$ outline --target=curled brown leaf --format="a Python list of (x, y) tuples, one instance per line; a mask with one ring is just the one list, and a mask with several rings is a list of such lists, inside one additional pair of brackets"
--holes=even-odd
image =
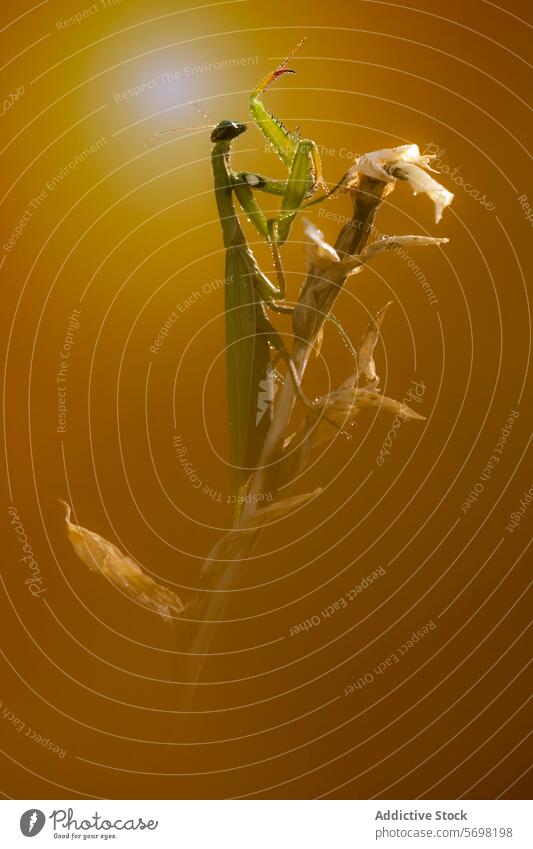
[(60, 500), (64, 508), (67, 534), (77, 556), (93, 571), (97, 571), (127, 596), (139, 604), (150, 609), (166, 619), (171, 619), (181, 614), (184, 609), (183, 603), (174, 591), (156, 582), (142, 570), (140, 566), (124, 554), (114, 545), (99, 535), (70, 521), (71, 511), (70, 505)]

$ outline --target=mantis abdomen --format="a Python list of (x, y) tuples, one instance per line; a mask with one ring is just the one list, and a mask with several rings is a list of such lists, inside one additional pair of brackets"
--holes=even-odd
[[(229, 449), (233, 493), (239, 493), (256, 464), (271, 418), (268, 401), (269, 393), (273, 393), (273, 375), (267, 334), (259, 332), (263, 308), (257, 289), (258, 283), (263, 276), (247, 244), (233, 204), (232, 179), (228, 164), (229, 141), (216, 143), (211, 154), (215, 183), (215, 192), (226, 252), (226, 266), (225, 303), (228, 389)], [(259, 409), (258, 402), (260, 391), (262, 403)]]

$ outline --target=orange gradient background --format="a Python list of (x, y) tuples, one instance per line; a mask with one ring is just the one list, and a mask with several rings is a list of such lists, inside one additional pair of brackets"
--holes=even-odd
[[(527, 798), (528, 548), (533, 507), (512, 531), (505, 528), (531, 485), (529, 364), (530, 312), (525, 285), (529, 228), (525, 203), (533, 204), (526, 152), (529, 36), (526, 2), (368, 2), (222, 2), (198, 5), (170, 1), (101, 3), (68, 27), (61, 23), (92, 5), (72, 0), (29, 5), (26, 1), (1, 10), (2, 97), (21, 91), (2, 114), (2, 352), (4, 356), (5, 456), (2, 615), (2, 792), (13, 798), (208, 798), (212, 797), (307, 798)], [(291, 64), (298, 74), (283, 79), (264, 96), (274, 114), (320, 144), (325, 178), (333, 184), (359, 153), (412, 142), (440, 151), (441, 180), (456, 196), (436, 226), (431, 203), (402, 184), (391, 194), (376, 223), (380, 233), (449, 236), (449, 246), (410, 251), (417, 268), (395, 255), (380, 256), (343, 291), (335, 311), (356, 343), (371, 314), (392, 298), (375, 358), (385, 394), (402, 400), (415, 380), (426, 386), (419, 410), (427, 420), (402, 424), (382, 467), (375, 462), (393, 421), (387, 413), (361, 412), (351, 441), (339, 439), (305, 476), (300, 492), (323, 485), (324, 493), (303, 511), (268, 528), (226, 611), (189, 713), (179, 709), (183, 660), (176, 631), (126, 599), (78, 560), (66, 538), (59, 497), (72, 504), (76, 522), (103, 535), (187, 601), (198, 584), (202, 561), (229, 524), (223, 306), (224, 257), (212, 189), (209, 131), (201, 130), (144, 141), (165, 128), (199, 124), (195, 100), (212, 120), (247, 120), (247, 93), (305, 34), (309, 38)], [(310, 396), (349, 376), (352, 358), (330, 329), (305, 388)], [(235, 165), (282, 177), (284, 171), (253, 126), (235, 143)], [(320, 613), (380, 566), (385, 572), (347, 606), (308, 631), (290, 637), (291, 627)], [(47, 591), (33, 598), (25, 581), (29, 574), (7, 509), (15, 505)], [(296, 298), (305, 273), (304, 229), (299, 221), (284, 255), (291, 298)], [(67, 365), (65, 432), (58, 432), (57, 375), (70, 314), (81, 310)], [(511, 411), (519, 412), (500, 458), (469, 511), (461, 508), (486, 467)], [(373, 671), (430, 620), (437, 626), (381, 676)], [(180, 434), (200, 487), (192, 485), (179, 463), (172, 440)], [(333, 241), (340, 225), (316, 209), (309, 215)], [(157, 355), (149, 350), (174, 309), (179, 313)], [(67, 751), (62, 758), (32, 740), (28, 728)], [(340, 216), (349, 214), (348, 199), (340, 196), (324, 209)], [(14, 245), (4, 247), (28, 208), (32, 212)], [(439, 301), (430, 305), (420, 282), (424, 274)], [(344, 696), (345, 687), (366, 675), (368, 684)], [(66, 167), (101, 138), (101, 144), (72, 167)], [(258, 244), (259, 263), (268, 269), (269, 254)]]

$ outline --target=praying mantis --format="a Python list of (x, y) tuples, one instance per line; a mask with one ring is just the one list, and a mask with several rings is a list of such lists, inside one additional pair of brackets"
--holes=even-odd
[[(301, 389), (294, 364), (279, 334), (268, 319), (266, 308), (279, 313), (292, 313), (294, 308), (285, 302), (286, 286), (279, 251), (289, 237), (295, 217), (319, 187), (325, 188), (326, 194), (312, 202), (331, 196), (322, 180), (320, 156), (315, 142), (290, 132), (263, 104), (262, 95), (277, 78), (295, 72), (286, 66), (304, 40), (303, 38), (282, 62), (259, 83), (250, 95), (249, 107), (253, 121), (288, 171), (287, 179), (274, 179), (252, 172), (237, 172), (232, 169), (230, 159), (232, 142), (248, 129), (245, 123), (225, 120), (210, 126), (213, 145), (211, 156), (215, 194), (225, 250), (225, 306), (231, 483), (234, 501), (238, 505), (246, 488), (247, 481), (256, 464), (270, 423), (271, 403), (274, 397), (276, 372), (271, 359), (270, 349), (285, 360), (298, 397), (307, 407), (316, 411)], [(271, 248), (277, 286), (261, 271), (245, 237), (234, 204), (234, 197), (258, 234)], [(256, 199), (255, 190), (281, 197), (279, 215), (267, 219)], [(334, 316), (327, 316), (341, 333), (353, 352), (353, 348)]]
[[(291, 71), (285, 67), (291, 57), (287, 57), (281, 65), (261, 81), (250, 96), (250, 112), (256, 124), (289, 171), (287, 180), (270, 179), (251, 172), (234, 173), (230, 163), (231, 142), (247, 129), (246, 124), (224, 120), (215, 127), (211, 135), (213, 146), (211, 156), (217, 205), (226, 253), (226, 297), (225, 302), (230, 450), (233, 490), (239, 495), (256, 460), (270, 421), (266, 406), (275, 394), (275, 375), (270, 356), (270, 346), (286, 359), (293, 380), (298, 381), (280, 336), (267, 319), (265, 305), (278, 312), (291, 312), (292, 308), (284, 303), (286, 288), (278, 249), (287, 239), (295, 216), (306, 197), (313, 193), (316, 179), (320, 174), (318, 153), (313, 142), (296, 139), (264, 106), (260, 96), (276, 78)], [(271, 246), (278, 285), (274, 285), (261, 271), (247, 243), (232, 201), (234, 196), (259, 234)], [(267, 220), (255, 198), (253, 189), (281, 196), (281, 208), (278, 218)], [(262, 408), (257, 406), (260, 394), (263, 400)]]
[[(295, 72), (285, 66), (303, 42), (299, 42), (292, 52), (255, 87), (250, 96), (250, 113), (256, 125), (288, 171), (287, 180), (272, 179), (253, 172), (235, 172), (230, 166), (231, 143), (248, 128), (244, 123), (224, 120), (215, 126), (211, 135), (213, 146), (211, 156), (217, 205), (226, 253), (226, 297), (225, 301), (230, 446), (233, 489), (237, 498), (246, 487), (247, 478), (256, 464), (270, 421), (265, 409), (275, 392), (275, 372), (272, 366), (269, 348), (285, 359), (299, 398), (308, 407), (316, 411), (303, 393), (292, 361), (278, 333), (267, 318), (265, 307), (277, 312), (292, 313), (294, 308), (285, 302), (286, 289), (279, 249), (286, 242), (296, 215), (320, 185), (329, 194), (322, 178), (320, 157), (316, 143), (291, 132), (263, 106), (262, 95), (270, 84), (283, 75)], [(234, 195), (248, 219), (271, 248), (277, 280), (277, 287), (262, 272), (248, 246), (234, 206)], [(282, 197), (278, 217), (267, 219), (254, 196), (254, 190)], [(329, 316), (346, 340), (346, 336), (334, 316)]]

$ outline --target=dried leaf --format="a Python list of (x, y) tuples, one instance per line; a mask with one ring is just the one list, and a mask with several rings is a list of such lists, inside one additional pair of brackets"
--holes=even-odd
[(311, 492), (300, 495), (294, 496), (278, 501), (274, 502), (250, 515), (247, 521), (240, 526), (245, 529), (260, 527), (280, 518), (283, 518), (309, 502), (319, 495), (323, 489), (320, 487)]
[(378, 239), (362, 251), (362, 257), (367, 260), (383, 252), (390, 250), (394, 250), (401, 247), (413, 247), (445, 244), (449, 242), (449, 238), (440, 238), (428, 237), (417, 235), (406, 235), (402, 236), (385, 236)]
[(322, 346), (324, 334), (324, 329), (322, 325), (319, 330), (316, 336), (314, 347), (314, 352), (316, 357), (318, 358), (320, 354)]
[(181, 615), (184, 606), (179, 597), (170, 589), (156, 582), (142, 570), (140, 566), (124, 554), (114, 545), (96, 533), (70, 522), (71, 508), (65, 501), (59, 501), (65, 509), (67, 534), (76, 554), (93, 571), (98, 571), (123, 593), (139, 604), (154, 611), (166, 620)]
[(378, 407), (402, 417), (407, 420), (425, 420), (425, 417), (417, 413), (404, 403), (387, 397), (380, 394), (378, 390), (367, 387), (357, 389), (354, 394), (354, 403), (357, 408), (372, 407)]
[(315, 399), (314, 405), (323, 415), (318, 419), (310, 412), (295, 437), (295, 443), (299, 446), (298, 451), (307, 457), (309, 453), (310, 446), (317, 447), (325, 442), (329, 442), (341, 433), (349, 439), (351, 435), (347, 429), (353, 422), (354, 418), (357, 414), (357, 410), (354, 406), (354, 396), (357, 384), (357, 373), (344, 380), (342, 384), (327, 395)]
[(314, 405), (324, 413), (318, 423), (309, 413), (305, 422), (291, 440), (287, 447), (292, 449), (295, 444), (301, 457), (295, 465), (302, 469), (303, 464), (301, 460), (307, 461), (311, 447), (315, 448), (326, 442), (330, 442), (340, 433), (350, 437), (347, 427), (354, 424), (354, 420), (361, 408), (378, 407), (409, 420), (424, 420), (424, 418), (405, 404), (381, 395), (377, 387), (377, 379), (365, 388), (357, 388), (357, 375), (352, 375), (337, 388), (328, 394), (315, 400)]
[(358, 256), (348, 256), (341, 259), (337, 251), (324, 239), (324, 235), (310, 220), (304, 219), (304, 230), (310, 241), (307, 247), (308, 263), (308, 274), (313, 275), (327, 275), (327, 281), (331, 287), (332, 283), (336, 284), (348, 275), (359, 271), (363, 260)]
[(384, 317), (392, 301), (389, 301), (376, 315), (369, 324), (365, 332), (362, 337), (358, 357), (358, 365), (360, 373), (364, 374), (369, 381), (375, 381), (379, 382), (379, 378), (377, 377), (373, 355), (379, 336), (380, 328)]

